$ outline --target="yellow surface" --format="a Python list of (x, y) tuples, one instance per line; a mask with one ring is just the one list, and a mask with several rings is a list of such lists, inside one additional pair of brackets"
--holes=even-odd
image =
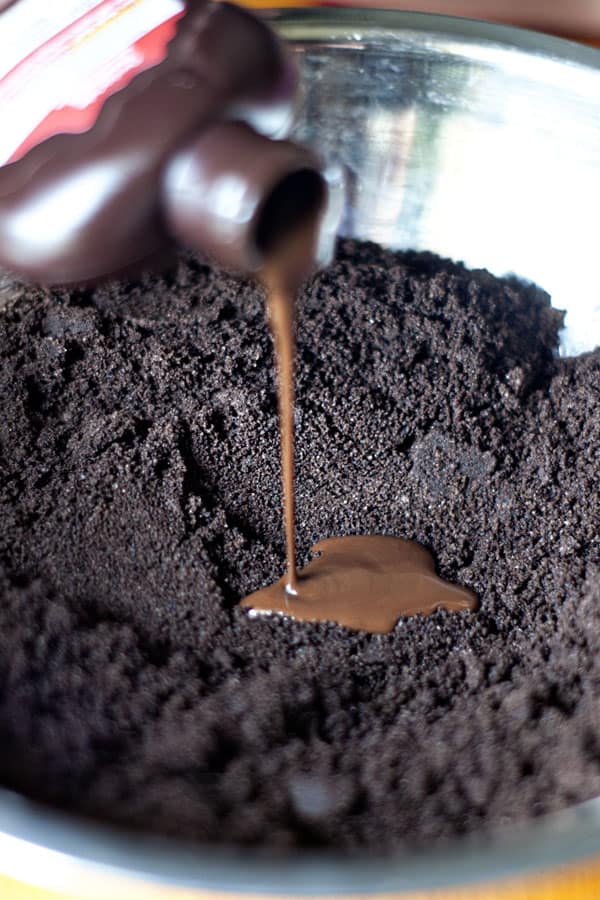
[[(585, 866), (563, 869), (525, 880), (497, 885), (413, 894), (389, 895), (379, 895), (380, 900), (600, 900), (600, 862)], [(185, 890), (181, 891), (167, 887), (151, 887), (135, 882), (106, 881), (91, 876), (83, 882), (65, 885), (66, 893), (59, 893), (26, 886), (0, 876), (0, 900), (85, 900), (89, 898), (107, 900), (286, 900), (282, 897), (259, 898), (255, 895), (237, 895), (222, 893)], [(352, 900), (373, 900), (374, 895), (365, 895)], [(324, 897), (320, 900), (335, 900)]]

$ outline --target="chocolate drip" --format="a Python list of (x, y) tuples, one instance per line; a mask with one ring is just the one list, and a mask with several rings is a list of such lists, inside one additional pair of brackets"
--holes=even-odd
[[(287, 573), (284, 579), (284, 593), (294, 596), (297, 592), (295, 537), (294, 442), (294, 368), (295, 346), (295, 305), (297, 291), (314, 264), (317, 235), (317, 216), (323, 206), (324, 192), (319, 195), (298, 194), (295, 181), (288, 181), (272, 196), (265, 212), (263, 225), (259, 232), (259, 241), (267, 252), (271, 249), (262, 276), (266, 289), (267, 309), (274, 342), (278, 380), (278, 399), (281, 445), (282, 479), (287, 560)], [(300, 225), (289, 232), (292, 210), (289, 203), (295, 199), (295, 215), (300, 207)]]
[[(313, 264), (317, 227), (316, 205), (306, 207), (301, 225), (297, 227), (298, 211), (281, 196), (275, 196), (272, 211), (291, 214), (279, 222), (271, 215), (265, 216), (265, 224), (271, 226), (263, 241), (272, 248), (263, 272), (269, 318), (273, 336), (277, 366), (287, 571), (281, 579), (245, 598), (241, 604), (256, 614), (279, 613), (307, 621), (332, 621), (350, 628), (376, 632), (391, 632), (401, 615), (432, 614), (439, 606), (454, 611), (477, 608), (477, 599), (472, 592), (444, 581), (437, 576), (432, 555), (416, 542), (380, 535), (337, 537), (322, 541), (311, 549), (317, 556), (298, 574), (296, 563), (294, 475), (294, 406), (295, 304), (297, 291)], [(273, 225), (283, 229), (284, 237), (276, 240)], [(296, 194), (296, 204), (301, 203), (302, 194)]]

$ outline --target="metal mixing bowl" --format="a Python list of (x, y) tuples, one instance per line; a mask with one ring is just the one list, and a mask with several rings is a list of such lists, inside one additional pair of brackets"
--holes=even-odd
[[(295, 134), (320, 149), (347, 172), (349, 199), (342, 231), (395, 246), (431, 250), (501, 274), (510, 271), (538, 283), (551, 294), (555, 305), (568, 311), (562, 351), (579, 352), (600, 344), (600, 284), (596, 261), (600, 207), (600, 52), (535, 33), (467, 20), (389, 11), (341, 10), (294, 10), (267, 14), (294, 47), (304, 73), (304, 92)], [(59, 815), (5, 791), (0, 792), (0, 871), (15, 878), (80, 897), (121, 895), (177, 897), (177, 888), (206, 892), (212, 890), (260, 894), (375, 894), (490, 881), (600, 854), (600, 798), (557, 815), (503, 832), (485, 842), (469, 840), (429, 852), (380, 861), (298, 855), (286, 861), (230, 850), (186, 846), (152, 838), (125, 834)]]

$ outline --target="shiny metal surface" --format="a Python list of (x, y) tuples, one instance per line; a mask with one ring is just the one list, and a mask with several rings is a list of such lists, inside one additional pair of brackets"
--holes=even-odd
[[(511, 271), (535, 281), (553, 294), (555, 305), (569, 310), (563, 351), (576, 352), (600, 344), (600, 282), (595, 267), (600, 209), (600, 52), (547, 37), (500, 26), (416, 14), (352, 10), (309, 10), (271, 13), (274, 23), (294, 43), (306, 84), (295, 133), (347, 168), (350, 195), (343, 231), (401, 247), (427, 248), (500, 273)], [(144, 883), (143, 897), (162, 886), (175, 898), (175, 887), (243, 893), (324, 895), (404, 892), (504, 878), (600, 854), (600, 798), (526, 826), (511, 827), (491, 840), (459, 842), (430, 852), (380, 861), (297, 855), (289, 861), (224, 849), (190, 847), (91, 825), (40, 808), (9, 792), (0, 791), (0, 871), (10, 876), (78, 896), (114, 896), (113, 885)]]
[(400, 248), (427, 249), (501, 275), (511, 272), (536, 283), (551, 294), (554, 306), (567, 311), (562, 351), (569, 354), (591, 349), (600, 344), (600, 279), (597, 271), (600, 207), (600, 51), (534, 33), (458, 19), (407, 13), (321, 10), (316, 16), (311, 10), (282, 17), (281, 31), (295, 43), (304, 78), (305, 94), (295, 134), (347, 168), (351, 194), (342, 231)]

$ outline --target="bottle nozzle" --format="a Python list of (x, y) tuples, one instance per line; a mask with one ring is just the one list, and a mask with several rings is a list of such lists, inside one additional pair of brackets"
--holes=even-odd
[(299, 224), (312, 216), (331, 227), (331, 219), (326, 213), (329, 203), (329, 188), (318, 159), (311, 151), (288, 141), (275, 141), (258, 134), (247, 125), (239, 122), (217, 124), (181, 149), (168, 164), (163, 179), (163, 203), (168, 225), (175, 236), (188, 245), (208, 253), (220, 263), (237, 270), (254, 271), (259, 269), (274, 243)]

